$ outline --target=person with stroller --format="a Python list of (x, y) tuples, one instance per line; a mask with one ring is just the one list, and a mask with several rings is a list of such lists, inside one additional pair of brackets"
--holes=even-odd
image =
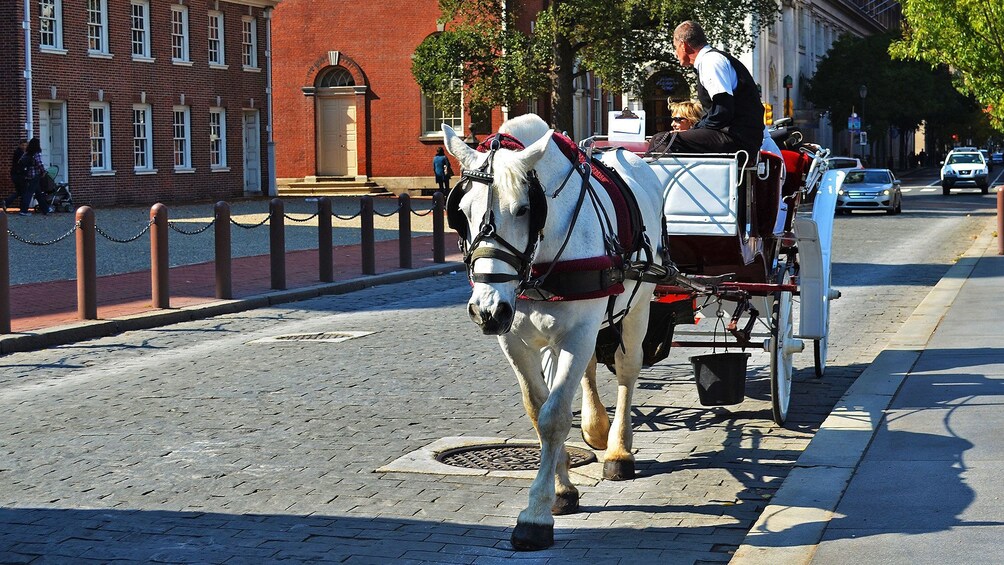
[(47, 173), (41, 158), (41, 146), (38, 138), (32, 138), (28, 143), (25, 154), (20, 159), (19, 164), (26, 180), (24, 183), (25, 187), (21, 199), (22, 205), (20, 215), (29, 215), (30, 204), (33, 198), (38, 201), (40, 211), (44, 215), (54, 211), (41, 187), (41, 181)]
[[(4, 212), (16, 200), (21, 197), (24, 190), (23, 185), (25, 181), (20, 165), (21, 157), (25, 154), (28, 142), (25, 140), (21, 140), (12, 155), (11, 159), (10, 176), (14, 192), (4, 199)], [(22, 211), (26, 209), (25, 204), (22, 202)]]

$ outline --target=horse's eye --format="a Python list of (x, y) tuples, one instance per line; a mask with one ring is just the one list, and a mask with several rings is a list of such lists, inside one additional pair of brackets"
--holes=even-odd
[(517, 210), (515, 214), (515, 216), (520, 217), (526, 215), (529, 211), (529, 205), (521, 205)]

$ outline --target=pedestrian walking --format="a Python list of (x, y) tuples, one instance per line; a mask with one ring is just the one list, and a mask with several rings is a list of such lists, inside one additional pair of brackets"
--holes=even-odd
[(433, 168), (436, 179), (438, 190), (445, 195), (449, 190), (449, 180), (452, 175), (449, 159), (445, 156), (444, 149), (442, 147), (438, 148), (433, 160)]
[(39, 209), (44, 216), (54, 211), (41, 187), (41, 182), (46, 172), (41, 156), (41, 146), (38, 138), (32, 138), (28, 143), (25, 153), (18, 162), (26, 180), (25, 185), (21, 198), (21, 210), (20, 215), (28, 215), (32, 199), (37, 200)]

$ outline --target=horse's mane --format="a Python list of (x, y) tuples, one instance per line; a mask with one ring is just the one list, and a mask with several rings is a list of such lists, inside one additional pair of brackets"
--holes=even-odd
[[(507, 203), (519, 200), (526, 192), (526, 177), (531, 168), (519, 152), (499, 151), (496, 155), (493, 169), (495, 177), (494, 183), (499, 192), (500, 201)], [(525, 147), (530, 145), (546, 134), (549, 130), (548, 126), (537, 114), (526, 114), (509, 119), (500, 126), (498, 131), (512, 136), (519, 140)]]

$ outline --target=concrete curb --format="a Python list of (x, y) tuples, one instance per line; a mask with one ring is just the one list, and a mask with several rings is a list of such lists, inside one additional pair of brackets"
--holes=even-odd
[(886, 410), (979, 260), (994, 243), (995, 221), (989, 222), (973, 244), (934, 287), (892, 338), (884, 349), (850, 387), (825, 420), (775, 494), (772, 500), (748, 533), (730, 563), (746, 565), (809, 564), (838, 504), (846, 490), (859, 463), (877, 431)]
[(239, 299), (215, 301), (183, 308), (159, 310), (104, 320), (87, 321), (28, 332), (13, 334), (0, 338), (0, 355), (16, 352), (31, 351), (137, 330), (141, 330), (298, 301), (329, 295), (343, 294), (381, 285), (399, 283), (464, 270), (464, 263), (448, 262), (429, 266), (362, 277), (331, 283), (325, 283), (293, 289), (268, 292)]

